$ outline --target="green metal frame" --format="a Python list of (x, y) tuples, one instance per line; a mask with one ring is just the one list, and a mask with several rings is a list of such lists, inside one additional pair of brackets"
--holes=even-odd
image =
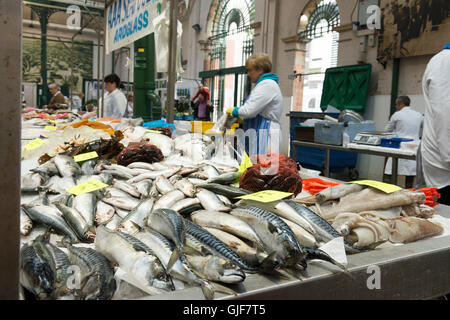
[[(339, 9), (337, 3), (328, 3), (326, 4), (320, 3), (314, 11), (310, 15), (306, 29), (298, 34), (300, 36), (306, 38), (314, 38), (322, 36), (324, 34), (331, 32), (333, 28), (339, 25), (340, 21)], [(321, 20), (325, 20), (328, 22), (328, 26), (327, 26), (324, 31), (322, 27), (317, 35), (317, 26)]]

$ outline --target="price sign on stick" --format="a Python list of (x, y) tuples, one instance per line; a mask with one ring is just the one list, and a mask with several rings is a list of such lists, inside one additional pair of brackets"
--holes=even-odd
[(74, 156), (75, 163), (76, 162), (80, 162), (96, 158), (98, 157), (98, 155), (96, 151), (91, 152), (87, 153), (86, 153)]
[(386, 193), (392, 193), (397, 191), (402, 190), (402, 188), (395, 185), (385, 183), (377, 181), (369, 180), (363, 180), (359, 181), (353, 181), (348, 183), (351, 183), (358, 184), (372, 187), (382, 191)]
[(66, 192), (76, 195), (78, 195), (91, 192), (97, 190), (107, 187), (108, 185), (103, 183), (98, 180), (94, 179), (90, 180), (75, 186), (66, 190)]
[(265, 190), (259, 192), (243, 196), (238, 197), (235, 199), (240, 199), (251, 200), (266, 203), (280, 200), (292, 195), (294, 194), (292, 193), (283, 192), (272, 190)]

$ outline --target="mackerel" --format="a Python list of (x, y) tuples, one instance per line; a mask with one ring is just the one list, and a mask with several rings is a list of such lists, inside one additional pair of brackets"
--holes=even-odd
[(244, 189), (235, 187), (222, 185), (214, 183), (207, 183), (209, 184), (205, 184), (201, 185), (202, 188), (213, 192), (216, 194), (220, 194), (225, 196), (230, 199), (234, 199), (234, 198), (247, 195), (253, 192)]
[(185, 243), (185, 219), (175, 211), (168, 209), (158, 209), (151, 212), (148, 218), (147, 223), (148, 226), (162, 234), (174, 242), (179, 253), (183, 252), (183, 248)]
[(89, 226), (87, 222), (83, 216), (74, 208), (68, 207), (61, 203), (55, 203), (55, 205), (60, 211), (67, 222), (72, 228), (76, 233), (78, 237), (81, 241), (87, 241), (91, 242), (95, 238), (95, 234), (91, 230), (91, 226)]
[(67, 285), (68, 283), (68, 279), (73, 273), (69, 271), (72, 264), (69, 259), (65, 252), (49, 242), (45, 244), (45, 245), (53, 260), (55, 268), (55, 287), (52, 293), (52, 299), (65, 300), (73, 300), (77, 298), (76, 293), (73, 289), (69, 289)]
[(199, 256), (186, 255), (186, 259), (195, 272), (200, 275), (204, 278), (211, 281), (216, 281), (230, 284), (239, 283), (245, 280), (246, 276), (244, 272), (238, 268), (234, 263), (230, 261), (217, 256), (209, 255), (205, 257)]
[[(195, 204), (190, 206), (189, 206), (178, 211), (178, 213), (184, 216), (191, 214), (193, 212), (201, 210), (204, 210), (203, 206), (200, 204)], [(197, 198), (193, 198), (195, 199), (199, 201)]]
[(153, 207), (154, 201), (152, 198), (141, 201), (142, 202), (135, 208), (123, 219), (118, 227), (118, 230), (132, 235), (138, 232), (140, 227), (144, 227), (146, 225), (147, 219)]
[(228, 172), (230, 173), (225, 173), (215, 177), (211, 178), (210, 178), (205, 182), (210, 183), (216, 183), (226, 185), (233, 183), (237, 179), (241, 176), (241, 173), (237, 172)]
[(88, 226), (90, 227), (94, 226), (95, 214), (96, 207), (97, 203), (97, 197), (92, 193), (86, 193), (75, 196), (73, 202), (73, 208), (74, 208), (84, 217), (86, 221)]

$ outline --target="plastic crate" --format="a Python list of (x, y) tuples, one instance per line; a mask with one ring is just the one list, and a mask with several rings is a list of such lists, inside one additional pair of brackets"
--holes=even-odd
[(400, 149), (401, 143), (403, 142), (407, 142), (414, 141), (413, 139), (403, 138), (383, 138), (382, 137), (380, 146), (382, 147), (386, 147), (391, 148)]

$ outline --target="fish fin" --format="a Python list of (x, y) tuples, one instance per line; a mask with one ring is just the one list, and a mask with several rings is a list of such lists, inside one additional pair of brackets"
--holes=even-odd
[(375, 242), (371, 244), (367, 247), (368, 249), (373, 250), (380, 245), (386, 242), (388, 240), (380, 240), (382, 241)]
[(272, 271), (276, 269), (279, 265), (279, 260), (278, 262), (276, 256), (277, 252), (273, 252), (267, 256), (262, 262), (259, 268), (260, 268), (261, 271), (267, 273)]
[(180, 256), (180, 252), (176, 249), (174, 249), (172, 253), (166, 268), (167, 272), (169, 272), (172, 268), (173, 266), (179, 258)]
[(190, 255), (194, 255), (194, 256), (198, 255), (205, 256), (205, 253), (201, 251), (199, 251), (193, 248), (188, 246), (184, 246), (183, 249), (182, 253), (185, 254)]
[(201, 287), (203, 294), (207, 300), (211, 300), (214, 298), (215, 290), (214, 286), (208, 281), (204, 280), (203, 279), (201, 286)]
[(231, 289), (227, 287), (215, 282), (211, 282), (211, 284), (214, 288), (215, 291), (235, 296), (239, 295), (238, 294), (238, 293)]
[(269, 222), (268, 224), (268, 228), (269, 232), (274, 233), (278, 233), (278, 228), (276, 226)]

